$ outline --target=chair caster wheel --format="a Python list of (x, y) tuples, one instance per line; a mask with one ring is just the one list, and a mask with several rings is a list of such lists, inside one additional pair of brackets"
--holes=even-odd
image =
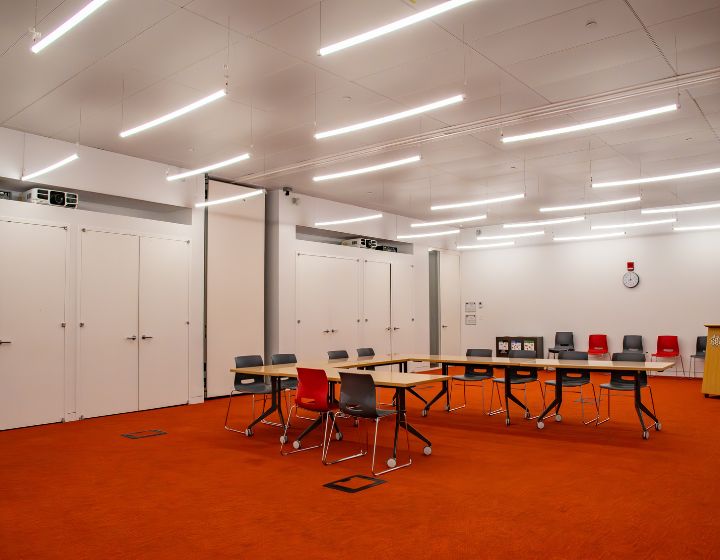
[(538, 424), (537, 425), (538, 429), (543, 429), (545, 426), (544, 422), (540, 421), (536, 423)]
[(447, 404), (444, 408), (445, 411), (448, 412), (450, 411), (450, 406), (448, 405)]
[(510, 419), (506, 419), (505, 421), (506, 425), (510, 425)]
[(428, 413), (429, 412), (425, 409), (423, 409), (421, 413), (422, 418), (423, 417), (427, 417)]
[(650, 434), (648, 430), (645, 430), (643, 433), (643, 439), (648, 440), (650, 435)]
[(337, 441), (341, 441), (343, 438), (343, 434), (341, 432), (337, 432), (336, 431), (335, 438)]
[(423, 449), (423, 453), (427, 456), (429, 456), (432, 454), (432, 450), (431, 446), (425, 446)]
[(658, 421), (655, 425), (655, 430), (657, 431), (661, 431), (662, 427), (662, 424), (659, 422)]
[(387, 461), (387, 466), (390, 468), (395, 468), (397, 465), (397, 460), (394, 458), (389, 458)]
[(524, 414), (524, 418), (526, 419), (530, 419), (531, 418), (531, 414), (530, 412), (526, 410)]
[(282, 444), (286, 444), (288, 441), (288, 437), (285, 435), (283, 435), (279, 437), (281, 445)]
[(301, 441), (297, 440), (296, 439), (293, 443), (293, 448), (297, 450), (301, 449), (302, 445)]
[(561, 422), (562, 420), (562, 416), (560, 414), (556, 414), (555, 417), (555, 421), (557, 422)]
[(251, 428), (247, 428), (245, 431), (245, 435), (248, 437), (252, 437), (254, 433), (252, 429)]

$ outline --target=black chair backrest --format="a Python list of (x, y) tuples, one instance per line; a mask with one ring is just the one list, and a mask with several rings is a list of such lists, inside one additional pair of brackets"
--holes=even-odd
[[(538, 375), (538, 368), (522, 367), (521, 368), (515, 367), (508, 367), (506, 370), (506, 375), (511, 378), (518, 379), (522, 378), (537, 379)], [(510, 350), (508, 354), (508, 358), (535, 359), (537, 356), (536, 351), (530, 350)], [(519, 372), (529, 372), (530, 373), (522, 374)]]
[[(482, 374), (488, 374), (491, 370), (491, 366), (483, 365), (465, 365), (465, 375)], [(467, 357), (492, 357), (492, 349), (467, 349), (466, 354)]]
[(566, 350), (559, 352), (558, 357), (561, 360), (588, 360), (588, 352)]
[(612, 361), (622, 361), (641, 362), (645, 362), (646, 360), (645, 354), (641, 352), (623, 352), (619, 353), (612, 353)]
[[(645, 354), (640, 352), (623, 352), (621, 353), (613, 353), (611, 357), (612, 361), (646, 362)], [(621, 371), (612, 371), (610, 384), (625, 385), (634, 385), (634, 375)], [(647, 372), (643, 371), (638, 371), (637, 374), (639, 378), (641, 387), (647, 385)]]
[[(235, 356), (235, 368), (241, 368), (263, 366), (263, 358), (259, 355)], [(258, 375), (242, 373), (235, 373), (234, 382), (235, 387), (237, 388), (244, 384), (255, 383), (265, 383), (265, 379), (263, 375)]]
[(293, 364), (297, 363), (297, 359), (295, 354), (273, 354), (271, 357), (271, 364), (274, 365)]
[(345, 350), (332, 350), (327, 352), (328, 356), (328, 358), (332, 360), (335, 359), (348, 359), (349, 357), (348, 352)]
[[(573, 360), (588, 361), (588, 352), (565, 350), (558, 353), (558, 360)], [(590, 371), (583, 369), (578, 371), (563, 370), (563, 379), (568, 380), (573, 380), (577, 381), (582, 380), (590, 380)]]
[(534, 359), (538, 356), (535, 350), (510, 350), (508, 354), (509, 359), (510, 358)]
[(555, 337), (555, 346), (566, 346), (570, 347), (574, 346), (574, 337), (572, 332), (556, 332)]
[(707, 340), (707, 336), (698, 336), (696, 342), (696, 353), (702, 353), (706, 352)]
[(640, 335), (625, 335), (623, 338), (623, 352), (644, 352), (643, 343), (643, 337)]
[(341, 382), (339, 407), (342, 412), (352, 415), (367, 418), (377, 418), (377, 412), (376, 389), (372, 375), (368, 374), (364, 374), (340, 372)]
[(357, 349), (357, 353), (358, 357), (373, 357), (375, 356), (375, 352), (373, 348), (368, 347), (366, 348), (359, 348)]

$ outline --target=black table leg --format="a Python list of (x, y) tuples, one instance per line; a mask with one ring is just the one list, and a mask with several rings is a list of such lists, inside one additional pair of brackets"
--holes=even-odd
[(539, 416), (537, 421), (538, 428), (542, 429), (544, 426), (544, 418), (549, 415), (552, 409), (556, 408), (555, 415), (559, 412), (560, 407), (562, 403), (562, 371), (560, 368), (556, 368), (555, 373), (556, 382), (554, 399)]
[(515, 403), (522, 408), (525, 412), (526, 419), (530, 417), (530, 412), (526, 405), (515, 396), (512, 392), (512, 385), (509, 378), (511, 378), (509, 369), (506, 369), (505, 374), (505, 398), (506, 420), (506, 425), (510, 425), (510, 415), (509, 402), (511, 401)]
[(271, 396), (271, 406), (251, 422), (246, 429), (246, 435), (251, 436), (252, 434), (252, 429), (257, 423), (261, 422), (271, 414), (277, 410), (280, 421), (280, 424), (283, 428), (285, 424), (284, 416), (281, 407), (281, 400), (280, 396), (282, 391), (281, 384), (281, 379), (278, 377), (271, 377), (271, 387), (272, 391)]
[(406, 389), (404, 388), (398, 388), (396, 391), (396, 429), (395, 434), (394, 449), (397, 450), (398, 433), (397, 428), (401, 422), (406, 431), (426, 444), (426, 445), (423, 451), (425, 455), (431, 455), (432, 445), (431, 441), (407, 421), (405, 405), (406, 397), (405, 393)]
[[(428, 413), (433, 404), (445, 395), (447, 395), (446, 398), (447, 405), (446, 406), (446, 410), (449, 410), (449, 402), (448, 385), (448, 381), (442, 381), (442, 387), (440, 391), (426, 404), (422, 411), (422, 416), (427, 416)], [(441, 374), (447, 377), (449, 369), (449, 364), (443, 363), (441, 365)]]
[[(640, 381), (640, 372), (635, 372), (634, 395), (635, 407), (643, 432), (643, 439), (649, 439), (649, 428), (655, 426), (659, 431), (660, 423), (658, 419), (644, 404), (642, 400)], [(653, 424), (648, 427), (644, 421), (643, 412), (650, 418), (653, 420)]]

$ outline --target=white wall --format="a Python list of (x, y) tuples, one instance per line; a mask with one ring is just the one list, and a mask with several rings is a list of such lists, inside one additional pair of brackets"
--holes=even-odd
[[(611, 352), (621, 351), (623, 334), (643, 334), (646, 351), (655, 352), (657, 335), (678, 335), (686, 367), (690, 353), (694, 353), (696, 336), (706, 334), (704, 323), (720, 321), (720, 298), (717, 293), (720, 280), (720, 232), (710, 231), (585, 242), (579, 242), (463, 252), (461, 258), (462, 301), (482, 302), (483, 306), (478, 312), (477, 326), (462, 326), (462, 346), (494, 348), (495, 336), (544, 336), (546, 348), (553, 346), (555, 331), (574, 331), (576, 349), (587, 350), (587, 336), (592, 333), (607, 333)], [(628, 261), (633, 261), (641, 280), (639, 286), (633, 289), (625, 288), (621, 281)]]

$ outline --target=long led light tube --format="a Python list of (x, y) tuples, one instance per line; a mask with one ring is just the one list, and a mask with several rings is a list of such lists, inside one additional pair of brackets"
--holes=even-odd
[(458, 229), (453, 229), (446, 231), (422, 234), (397, 235), (397, 239), (404, 239), (421, 238), (441, 236), (447, 235), (458, 234), (460, 230)]
[(226, 160), (197, 169), (173, 175), (167, 176), (166, 181), (173, 181), (196, 175), (205, 173), (209, 171), (228, 166), (238, 162), (246, 160), (250, 157), (249, 152)]
[(435, 221), (431, 222), (414, 223), (410, 225), (413, 228), (431, 227), (434, 226), (455, 224), (460, 223), (465, 223), (469, 222), (482, 220), (487, 218), (487, 214), (480, 215), (471, 217), (452, 219)]
[(333, 221), (317, 222), (314, 224), (316, 227), (323, 226), (343, 224), (360, 222), (378, 219), (383, 217), (382, 212), (377, 214), (355, 218), (336, 220)]
[(557, 135), (601, 127), (623, 122), (644, 118), (677, 110), (678, 106), (673, 104), (647, 110), (619, 116), (553, 129), (512, 136), (502, 137), (503, 143), (509, 143)]
[(566, 241), (587, 240), (591, 240), (608, 238), (624, 236), (626, 232), (615, 232), (613, 233), (602, 234), (594, 235), (576, 236), (554, 237), (553, 240), (556, 241)]
[(21, 181), (30, 181), (30, 180), (59, 168), (76, 160), (80, 158), (76, 152), (70, 156), (47, 167), (21, 177)]
[(497, 235), (492, 236), (480, 235), (476, 236), (478, 240), (490, 240), (511, 239), (529, 237), (541, 236), (545, 234), (545, 230), (541, 230), (537, 231), (515, 234)]
[(320, 56), (324, 56), (365, 42), (425, 20), (474, 1), (475, 0), (450, 0), (430, 8), (401, 19), (330, 45), (321, 48), (317, 51)]
[(695, 211), (720, 208), (720, 202), (710, 202), (708, 203), (694, 204), (673, 206), (645, 209), (641, 209), (641, 214), (673, 213), (680, 212)]
[(448, 204), (442, 205), (431, 206), (431, 211), (459, 208), (478, 206), (493, 204), (508, 201), (520, 199), (524, 198), (526, 194), (522, 193), (507, 196), (469, 202)]
[(692, 231), (711, 230), (720, 229), (720, 224), (713, 224), (715, 225), (693, 226), (674, 227), (673, 230), (677, 232)]
[(641, 200), (640, 196), (608, 201), (593, 203), (589, 203), (573, 205), (553, 207), (547, 207), (538, 209), (541, 212), (550, 212), (580, 209), (602, 207), (637, 202)]
[(510, 241), (508, 242), (493, 243), (487, 244), (465, 245), (458, 245), (456, 249), (460, 250), (479, 249), (490, 248), (511, 246), (515, 245), (515, 241)]
[(331, 130), (320, 132), (313, 135), (317, 139), (321, 139), (344, 134), (376, 126), (410, 117), (460, 102), (464, 100), (464, 95), (461, 94), (440, 100), (404, 111), (388, 115), (371, 120)]
[(72, 29), (110, 0), (92, 0), (73, 16), (40, 40), (32, 45), (31, 49), (33, 53), (38, 53)]
[(179, 117), (190, 112), (206, 105), (223, 97), (228, 93), (223, 89), (216, 92), (194, 102), (162, 116), (140, 125), (130, 129), (120, 132), (120, 137), (124, 138), (154, 127)]
[(313, 181), (317, 182), (322, 181), (363, 174), (399, 166), (419, 161), (421, 160), (421, 156), (419, 154), (414, 156), (367, 167), (325, 175), (313, 177)]
[(592, 188), (600, 188), (631, 185), (644, 184), (679, 179), (689, 178), (719, 173), (720, 173), (720, 167), (708, 169), (686, 172), (674, 174), (659, 176), (616, 181), (593, 183)]
[(223, 204), (246, 199), (264, 194), (265, 194), (265, 189), (259, 189), (254, 191), (247, 193), (215, 200), (202, 202), (195, 205), (197, 208)]
[(591, 230), (619, 229), (622, 228), (631, 228), (647, 226), (665, 224), (677, 222), (677, 218), (671, 218), (669, 219), (656, 220), (641, 222), (627, 223), (623, 224), (603, 225), (595, 225), (591, 226)]
[(513, 228), (520, 228), (541, 226), (550, 225), (569, 223), (583, 221), (585, 220), (585, 216), (577, 216), (575, 217), (571, 217), (536, 221), (516, 223), (504, 224), (503, 227), (504, 229)]

